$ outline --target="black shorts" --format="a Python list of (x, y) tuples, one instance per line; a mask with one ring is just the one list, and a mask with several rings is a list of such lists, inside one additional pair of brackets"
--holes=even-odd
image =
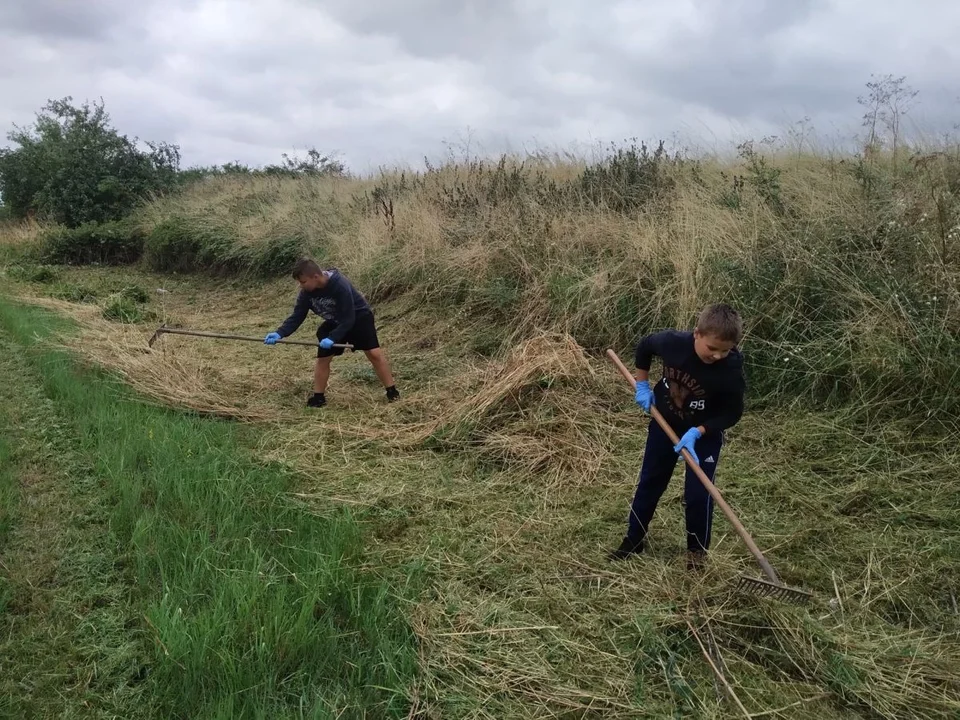
[[(357, 315), (353, 326), (340, 342), (353, 345), (355, 350), (367, 351), (379, 348), (379, 343), (375, 325), (374, 317), (370, 312)], [(328, 320), (321, 324), (317, 331), (318, 342), (327, 337), (337, 326), (337, 322)], [(318, 347), (317, 358), (343, 355), (345, 350), (341, 348), (332, 348), (328, 350)]]

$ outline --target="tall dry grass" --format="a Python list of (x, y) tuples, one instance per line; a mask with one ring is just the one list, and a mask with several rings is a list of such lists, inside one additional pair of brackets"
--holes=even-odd
[(691, 327), (697, 312), (706, 302), (729, 301), (744, 313), (752, 398), (862, 404), (894, 413), (952, 413), (960, 394), (954, 359), (960, 355), (960, 259), (960, 155), (935, 149), (902, 154), (896, 165), (889, 157), (799, 153), (743, 146), (737, 161), (646, 154), (627, 149), (597, 165), (536, 158), (465, 162), (414, 173), (392, 173), (366, 180), (218, 177), (193, 185), (187, 193), (151, 204), (141, 218), (151, 232), (176, 218), (205, 237), (235, 264), (281, 273), (295, 254), (308, 253), (345, 271), (376, 302), (403, 294), (473, 329), (474, 349), (488, 356), (541, 332), (569, 332), (587, 350), (627, 349), (640, 334), (664, 327)]

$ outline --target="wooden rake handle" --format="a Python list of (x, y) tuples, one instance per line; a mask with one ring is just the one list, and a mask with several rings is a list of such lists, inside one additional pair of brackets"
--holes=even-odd
[[(733, 526), (756, 559), (764, 572), (771, 581), (779, 584), (781, 582), (777, 574), (724, 499), (719, 491), (694, 460), (688, 450), (682, 449), (682, 454), (686, 462)], [(681, 442), (679, 438), (655, 406), (651, 406), (650, 413), (670, 439), (675, 445)], [(612, 349), (608, 349), (606, 353), (632, 387), (636, 387), (636, 381), (627, 368)]]

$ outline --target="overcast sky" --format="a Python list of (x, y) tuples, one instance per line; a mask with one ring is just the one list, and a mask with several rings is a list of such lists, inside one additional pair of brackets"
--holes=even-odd
[(953, 0), (656, 0), (189, 0), (0, 0), (0, 120), (5, 134), (14, 124), (28, 124), (48, 99), (71, 95), (76, 102), (101, 98), (121, 134), (180, 144), (184, 166), (238, 161), (256, 165), (279, 161), (282, 152), (302, 152), (309, 147), (336, 152), (352, 170), (365, 173), (378, 165), (421, 164), (424, 156), (439, 160), (451, 149), (479, 152), (586, 149), (632, 137), (648, 140), (679, 138), (680, 143), (722, 151), (733, 140), (783, 132), (792, 123), (808, 115), (820, 133), (833, 137), (856, 132), (862, 110), (856, 103), (872, 73), (902, 75), (921, 95), (912, 116), (930, 132), (947, 131), (960, 119), (960, 2)]

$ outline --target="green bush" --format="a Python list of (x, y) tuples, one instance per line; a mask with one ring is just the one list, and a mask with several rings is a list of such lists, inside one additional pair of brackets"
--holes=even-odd
[(16, 147), (0, 148), (0, 195), (3, 199), (4, 214), (21, 219), (35, 213), (37, 217), (73, 228), (89, 223), (120, 220), (149, 198), (174, 187), (180, 159), (178, 147), (164, 143), (147, 143), (149, 151), (140, 150), (137, 140), (120, 134), (110, 126), (110, 119), (102, 104), (74, 106), (68, 97), (47, 103), (38, 115), (34, 126), (25, 128), (16, 127), (7, 137)]
[(44, 234), (41, 239), (40, 256), (46, 262), (71, 265), (94, 264), (118, 265), (135, 263), (142, 256), (144, 244), (144, 233), (134, 221), (125, 220), (100, 223), (86, 223), (76, 228), (59, 227)]
[(646, 144), (641, 143), (639, 149), (634, 143), (625, 148), (611, 148), (611, 154), (601, 162), (586, 168), (579, 179), (580, 192), (593, 204), (620, 213), (632, 212), (668, 195), (675, 186), (675, 181), (667, 174), (666, 169), (671, 162), (662, 141), (652, 154)]
[(244, 243), (228, 228), (201, 219), (184, 216), (173, 216), (159, 223), (150, 234), (145, 245), (145, 260), (151, 269), (162, 272), (203, 272), (216, 275), (243, 275), (268, 276), (286, 273), (302, 253), (303, 240), (296, 236), (282, 236), (278, 238), (268, 238), (255, 243)]

